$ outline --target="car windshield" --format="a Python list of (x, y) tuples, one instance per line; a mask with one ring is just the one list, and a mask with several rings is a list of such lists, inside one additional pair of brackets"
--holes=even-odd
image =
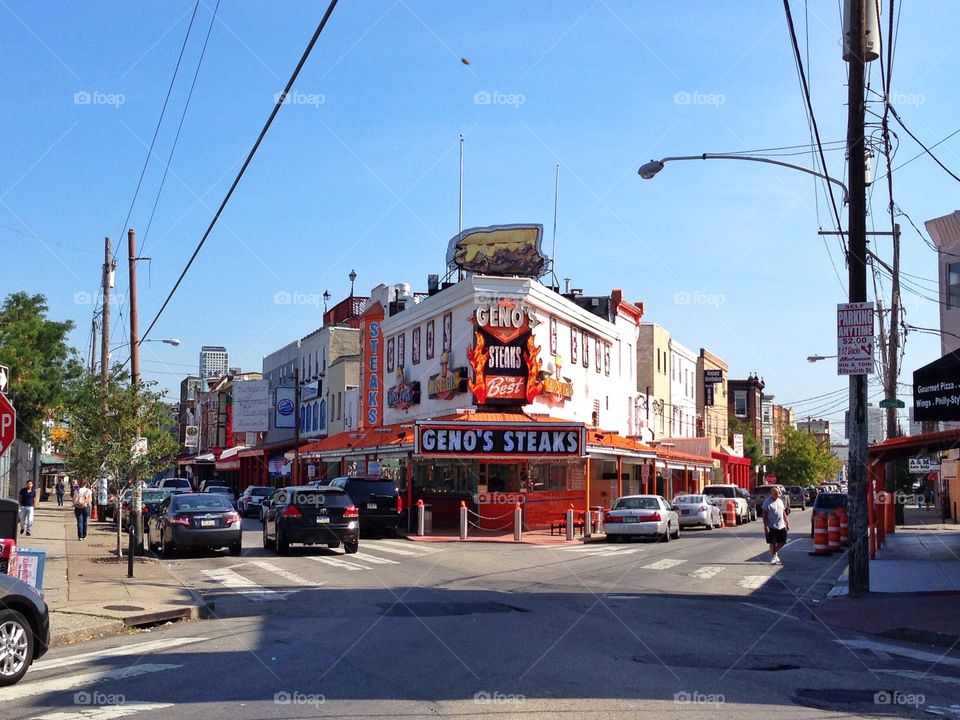
[(698, 504), (704, 502), (704, 496), (700, 495), (680, 495), (674, 499), (675, 504)]
[(170, 494), (165, 492), (149, 491), (145, 491), (142, 495), (142, 500), (144, 503), (148, 503), (161, 502)]
[(212, 486), (205, 488), (204, 492), (210, 493), (225, 494), (232, 492), (230, 488), (225, 486)]
[(817, 496), (815, 503), (815, 509), (834, 509), (847, 506), (847, 496), (842, 494), (834, 493), (822, 493)]
[(661, 509), (656, 498), (642, 497), (628, 497), (618, 499), (615, 504), (612, 510), (637, 510), (641, 509), (648, 510), (656, 510)]
[(732, 498), (736, 496), (735, 490), (733, 487), (721, 486), (708, 486), (704, 488), (704, 494), (721, 496), (724, 497)]
[(222, 496), (214, 494), (189, 494), (185, 495), (177, 495), (171, 502), (171, 508), (180, 511), (201, 511), (224, 510), (232, 509), (232, 506), (228, 500)]
[(255, 487), (251, 489), (250, 495), (252, 496), (267, 497), (273, 493), (273, 489), (268, 487)]
[(381, 493), (392, 494), (396, 492), (396, 487), (393, 481), (387, 480), (361, 479), (350, 479), (346, 486), (351, 490), (372, 494), (377, 493)]
[(763, 485), (765, 486), (760, 486), (756, 487), (753, 491), (755, 495), (769, 495), (770, 490), (774, 486), (767, 485)]

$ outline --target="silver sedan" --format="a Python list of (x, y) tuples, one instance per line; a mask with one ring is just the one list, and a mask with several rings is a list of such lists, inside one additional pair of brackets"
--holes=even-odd
[(618, 498), (611, 509), (605, 514), (604, 525), (607, 542), (614, 542), (619, 538), (626, 539), (636, 536), (654, 537), (665, 542), (679, 538), (680, 534), (679, 516), (662, 497), (655, 495), (631, 495)]
[(674, 497), (672, 505), (679, 515), (679, 522), (681, 527), (696, 526), (702, 526), (709, 530), (721, 526), (721, 512), (715, 503), (705, 495), (699, 494), (685, 494)]

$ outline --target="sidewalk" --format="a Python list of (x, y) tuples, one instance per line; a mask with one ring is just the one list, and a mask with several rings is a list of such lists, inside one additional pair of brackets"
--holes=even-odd
[(127, 578), (127, 558), (116, 559), (116, 527), (111, 523), (90, 522), (87, 539), (81, 543), (77, 538), (75, 516), (69, 503), (59, 508), (54, 501), (38, 504), (32, 536), (20, 535), (18, 545), (25, 548), (41, 548), (46, 550), (43, 592), (51, 612), (51, 644), (58, 645), (77, 642), (99, 636), (122, 633), (133, 627), (169, 620), (198, 617), (200, 606), (197, 599), (156, 559), (136, 558), (133, 578)]
[(847, 582), (846, 571), (838, 580), (838, 584), (818, 609), (817, 615), (824, 623), (845, 629), (881, 635), (890, 638), (939, 645), (952, 646), (960, 641), (960, 525), (944, 524), (935, 510), (923, 510), (909, 507), (904, 509), (904, 525), (897, 526), (895, 533), (888, 536), (869, 566), (871, 592), (869, 596), (854, 600), (846, 596)]

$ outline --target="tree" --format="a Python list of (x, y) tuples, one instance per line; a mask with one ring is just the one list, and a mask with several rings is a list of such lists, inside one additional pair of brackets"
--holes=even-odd
[[(169, 411), (159, 394), (148, 389), (154, 384), (141, 384), (138, 394), (126, 376), (116, 370), (105, 388), (98, 377), (86, 374), (72, 384), (65, 412), (70, 428), (65, 444), (70, 470), (81, 478), (93, 481), (105, 471), (120, 483), (136, 471), (144, 480), (167, 468), (179, 450), (178, 443), (169, 431)], [(135, 458), (134, 447), (139, 428), (140, 436), (147, 439), (147, 453)]]
[(787, 485), (814, 486), (822, 482), (833, 480), (842, 465), (841, 461), (811, 435), (791, 427), (784, 427), (783, 438), (777, 456), (767, 463), (769, 468), (776, 474), (778, 483)]
[(8, 397), (17, 409), (17, 437), (29, 445), (40, 448), (43, 437), (43, 421), (59, 412), (64, 405), (67, 385), (82, 374), (83, 369), (74, 349), (68, 346), (66, 338), (75, 325), (70, 321), (58, 322), (47, 320), (48, 306), (45, 296), (18, 292), (8, 296), (0, 309), (0, 364), (10, 368), (10, 376)]
[(747, 422), (731, 414), (729, 417), (729, 431), (732, 439), (732, 435), (737, 434), (742, 434), (744, 439), (744, 456), (748, 458), (752, 461), (753, 466), (758, 467), (762, 465), (766, 462), (760, 442), (756, 437), (752, 426)]

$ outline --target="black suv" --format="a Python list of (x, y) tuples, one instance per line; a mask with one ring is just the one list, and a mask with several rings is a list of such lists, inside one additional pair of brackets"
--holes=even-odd
[(346, 491), (359, 511), (361, 529), (365, 532), (377, 531), (395, 534), (400, 524), (400, 520), (403, 509), (403, 501), (393, 480), (375, 476), (351, 477), (337, 477), (329, 481), (329, 486), (341, 488)]
[(292, 542), (310, 545), (323, 544), (330, 548), (337, 548), (342, 544), (347, 554), (357, 553), (359, 534), (359, 513), (349, 495), (340, 487), (292, 486), (277, 489), (265, 511), (263, 530), (263, 548), (274, 549), (280, 554), (287, 553)]

